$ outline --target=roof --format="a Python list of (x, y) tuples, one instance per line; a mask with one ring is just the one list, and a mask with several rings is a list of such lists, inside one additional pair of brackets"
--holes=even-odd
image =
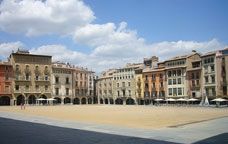
[(33, 56), (46, 57), (52, 58), (52, 56), (46, 55), (39, 55), (35, 54), (23, 53), (11, 53), (11, 55), (21, 55), (19, 56), (24, 55), (29, 56)]
[(9, 63), (11, 62), (0, 62), (0, 66), (1, 65), (13, 66)]
[(201, 55), (201, 57), (207, 57), (205, 56), (215, 55), (216, 53), (216, 51), (210, 51), (212, 52), (208, 52), (205, 54)]

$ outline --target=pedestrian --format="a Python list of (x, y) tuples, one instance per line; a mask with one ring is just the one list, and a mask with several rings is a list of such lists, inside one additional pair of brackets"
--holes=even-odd
[(21, 110), (24, 109), (25, 111), (25, 104), (24, 100), (22, 100), (21, 105)]

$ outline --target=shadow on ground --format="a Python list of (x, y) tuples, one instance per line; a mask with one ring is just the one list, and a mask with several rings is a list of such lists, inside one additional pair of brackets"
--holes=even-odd
[(220, 134), (206, 139), (199, 141), (193, 144), (228, 144), (228, 133), (222, 133), (224, 134)]
[(64, 128), (42, 124), (33, 123), (14, 120), (4, 118), (0, 118), (0, 143), (3, 144), (54, 144), (90, 144), (171, 144), (171, 142), (162, 141), (156, 140), (133, 137), (124, 136), (108, 134), (74, 129)]

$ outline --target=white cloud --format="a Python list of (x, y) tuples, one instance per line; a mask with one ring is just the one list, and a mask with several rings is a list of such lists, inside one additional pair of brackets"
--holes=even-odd
[[(79, 52), (69, 49), (63, 45), (46, 45), (39, 47), (30, 49), (31, 53), (39, 54), (52, 55), (54, 61), (59, 61), (68, 62), (93, 69), (97, 71), (101, 71), (109, 68), (122, 66), (129, 62), (142, 62), (143, 57), (149, 57), (153, 55), (159, 56), (163, 60), (167, 59), (174, 56), (190, 53), (193, 49), (199, 52), (205, 52), (224, 48), (224, 45), (220, 43), (216, 38), (209, 41), (202, 42), (192, 41), (178, 41), (170, 42), (166, 41), (155, 43), (147, 43), (142, 37), (138, 36), (137, 31), (128, 28), (126, 22), (122, 22), (118, 25), (113, 23), (97, 24), (92, 23), (95, 18), (93, 11), (81, 0), (7, 0), (3, 0), (0, 4), (0, 30), (13, 33), (20, 33), (28, 36), (49, 34), (66, 35), (71, 35), (76, 43), (85, 45), (91, 48), (89, 54)], [(4, 43), (0, 44), (0, 48), (1, 50), (0, 55), (8, 55), (11, 51), (24, 46), (20, 41), (15, 43)]]
[(52, 59), (54, 61), (68, 62), (76, 64), (80, 64), (79, 65), (85, 61), (86, 55), (82, 53), (75, 51), (70, 50), (65, 47), (66, 46), (60, 45), (45, 45), (40, 47), (31, 49), (30, 52), (33, 54), (49, 55), (53, 56)]
[[(202, 53), (213, 51), (218, 49), (222, 49), (226, 46), (215, 39), (211, 39), (213, 40), (203, 42), (187, 41), (168, 42), (168, 41), (150, 44), (142, 43), (144, 42), (139, 42), (141, 46), (140, 52), (139, 54), (138, 49), (132, 49), (128, 48), (132, 52), (128, 52), (123, 49), (116, 49), (116, 46), (110, 47), (103, 47), (103, 52), (102, 50), (98, 53), (96, 53), (98, 48), (96, 48), (89, 54), (87, 54), (68, 49), (68, 48), (63, 45), (46, 45), (35, 48), (30, 49), (30, 52), (34, 54), (50, 55), (53, 56), (53, 61), (69, 62), (78, 66), (88, 67), (86, 68), (92, 69), (98, 72), (111, 68), (117, 68), (122, 66), (130, 62), (143, 62), (143, 57), (149, 57), (155, 55), (159, 57), (160, 59), (164, 60), (175, 56), (182, 55), (189, 53), (194, 49)], [(10, 43), (0, 43), (0, 56), (7, 58), (14, 49), (15, 52), (18, 48), (22, 48), (25, 46), (20, 42), (14, 42)], [(124, 53), (129, 53), (132, 55), (126, 54), (121, 54)], [(113, 54), (108, 56), (107, 57), (108, 53)]]
[[(57, 60), (65, 62), (69, 62), (80, 66), (84, 66), (100, 72), (106, 69), (113, 68), (117, 68), (122, 66), (130, 62), (134, 63), (135, 62), (143, 62), (143, 57), (149, 57), (154, 55), (158, 56), (162, 61), (175, 56), (189, 54), (194, 49), (201, 53), (212, 51), (219, 49), (223, 49), (225, 46), (216, 39), (211, 39), (213, 40), (202, 42), (188, 41), (184, 41), (170, 42), (166, 41), (157, 43), (149, 44), (144, 43), (140, 41), (139, 44), (135, 43), (137, 45), (141, 45), (139, 53), (137, 49), (132, 49), (129, 46), (128, 49), (132, 51), (130, 53), (124, 49), (119, 49), (115, 46), (111, 47), (104, 45), (103, 50), (101, 50), (97, 54), (99, 47), (94, 49), (90, 54), (86, 54), (75, 51), (69, 50), (65, 46), (59, 45), (50, 45), (42, 46), (38, 48), (35, 48), (31, 50), (32, 53), (41, 54), (45, 54), (52, 55), (54, 60), (57, 61)], [(126, 52), (128, 54), (122, 54)]]
[(9, 56), (12, 52), (13, 50), (14, 52), (18, 50), (18, 48), (22, 48), (25, 46), (20, 42), (10, 42), (8, 43), (0, 43), (0, 56), (3, 58), (5, 58)]
[(70, 34), (77, 28), (83, 26), (92, 22), (95, 18), (92, 10), (80, 0), (44, 0), (46, 1), (38, 0), (3, 0), (0, 4), (0, 30), (13, 33), (20, 33), (24, 34), (28, 36), (48, 34), (58, 34), (63, 35)]

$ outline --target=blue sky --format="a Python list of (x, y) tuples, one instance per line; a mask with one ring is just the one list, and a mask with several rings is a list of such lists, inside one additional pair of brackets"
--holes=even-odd
[(0, 5), (0, 56), (3, 60), (10, 52), (18, 47), (23, 47), (34, 53), (53, 55), (53, 60), (66, 61), (70, 62), (74, 64), (91, 68), (97, 71), (101, 71), (109, 68), (122, 66), (128, 62), (138, 62), (142, 61), (143, 57), (148, 57), (154, 55), (158, 55), (163, 60), (181, 53), (182, 54), (189, 53), (191, 49), (195, 49), (203, 53), (211, 50), (220, 49), (226, 47), (228, 43), (228, 1), (224, 0), (150, 0), (86, 0), (82, 1), (76, 0), (68, 0), (64, 2), (51, 0), (41, 1), (29, 0), (16, 1), (18, 2), (3, 0)]
[(148, 41), (152, 42), (167, 41), (188, 40), (203, 41), (208, 40), (213, 38), (217, 38), (222, 41), (227, 43), (228, 41), (227, 37), (228, 29), (228, 0), (113, 0), (109, 1), (105, 0), (84, 0), (96, 13), (97, 18), (95, 22), (100, 23), (104, 23), (110, 21), (117, 23), (122, 21), (126, 21), (131, 29), (137, 29), (140, 36), (145, 37)]

